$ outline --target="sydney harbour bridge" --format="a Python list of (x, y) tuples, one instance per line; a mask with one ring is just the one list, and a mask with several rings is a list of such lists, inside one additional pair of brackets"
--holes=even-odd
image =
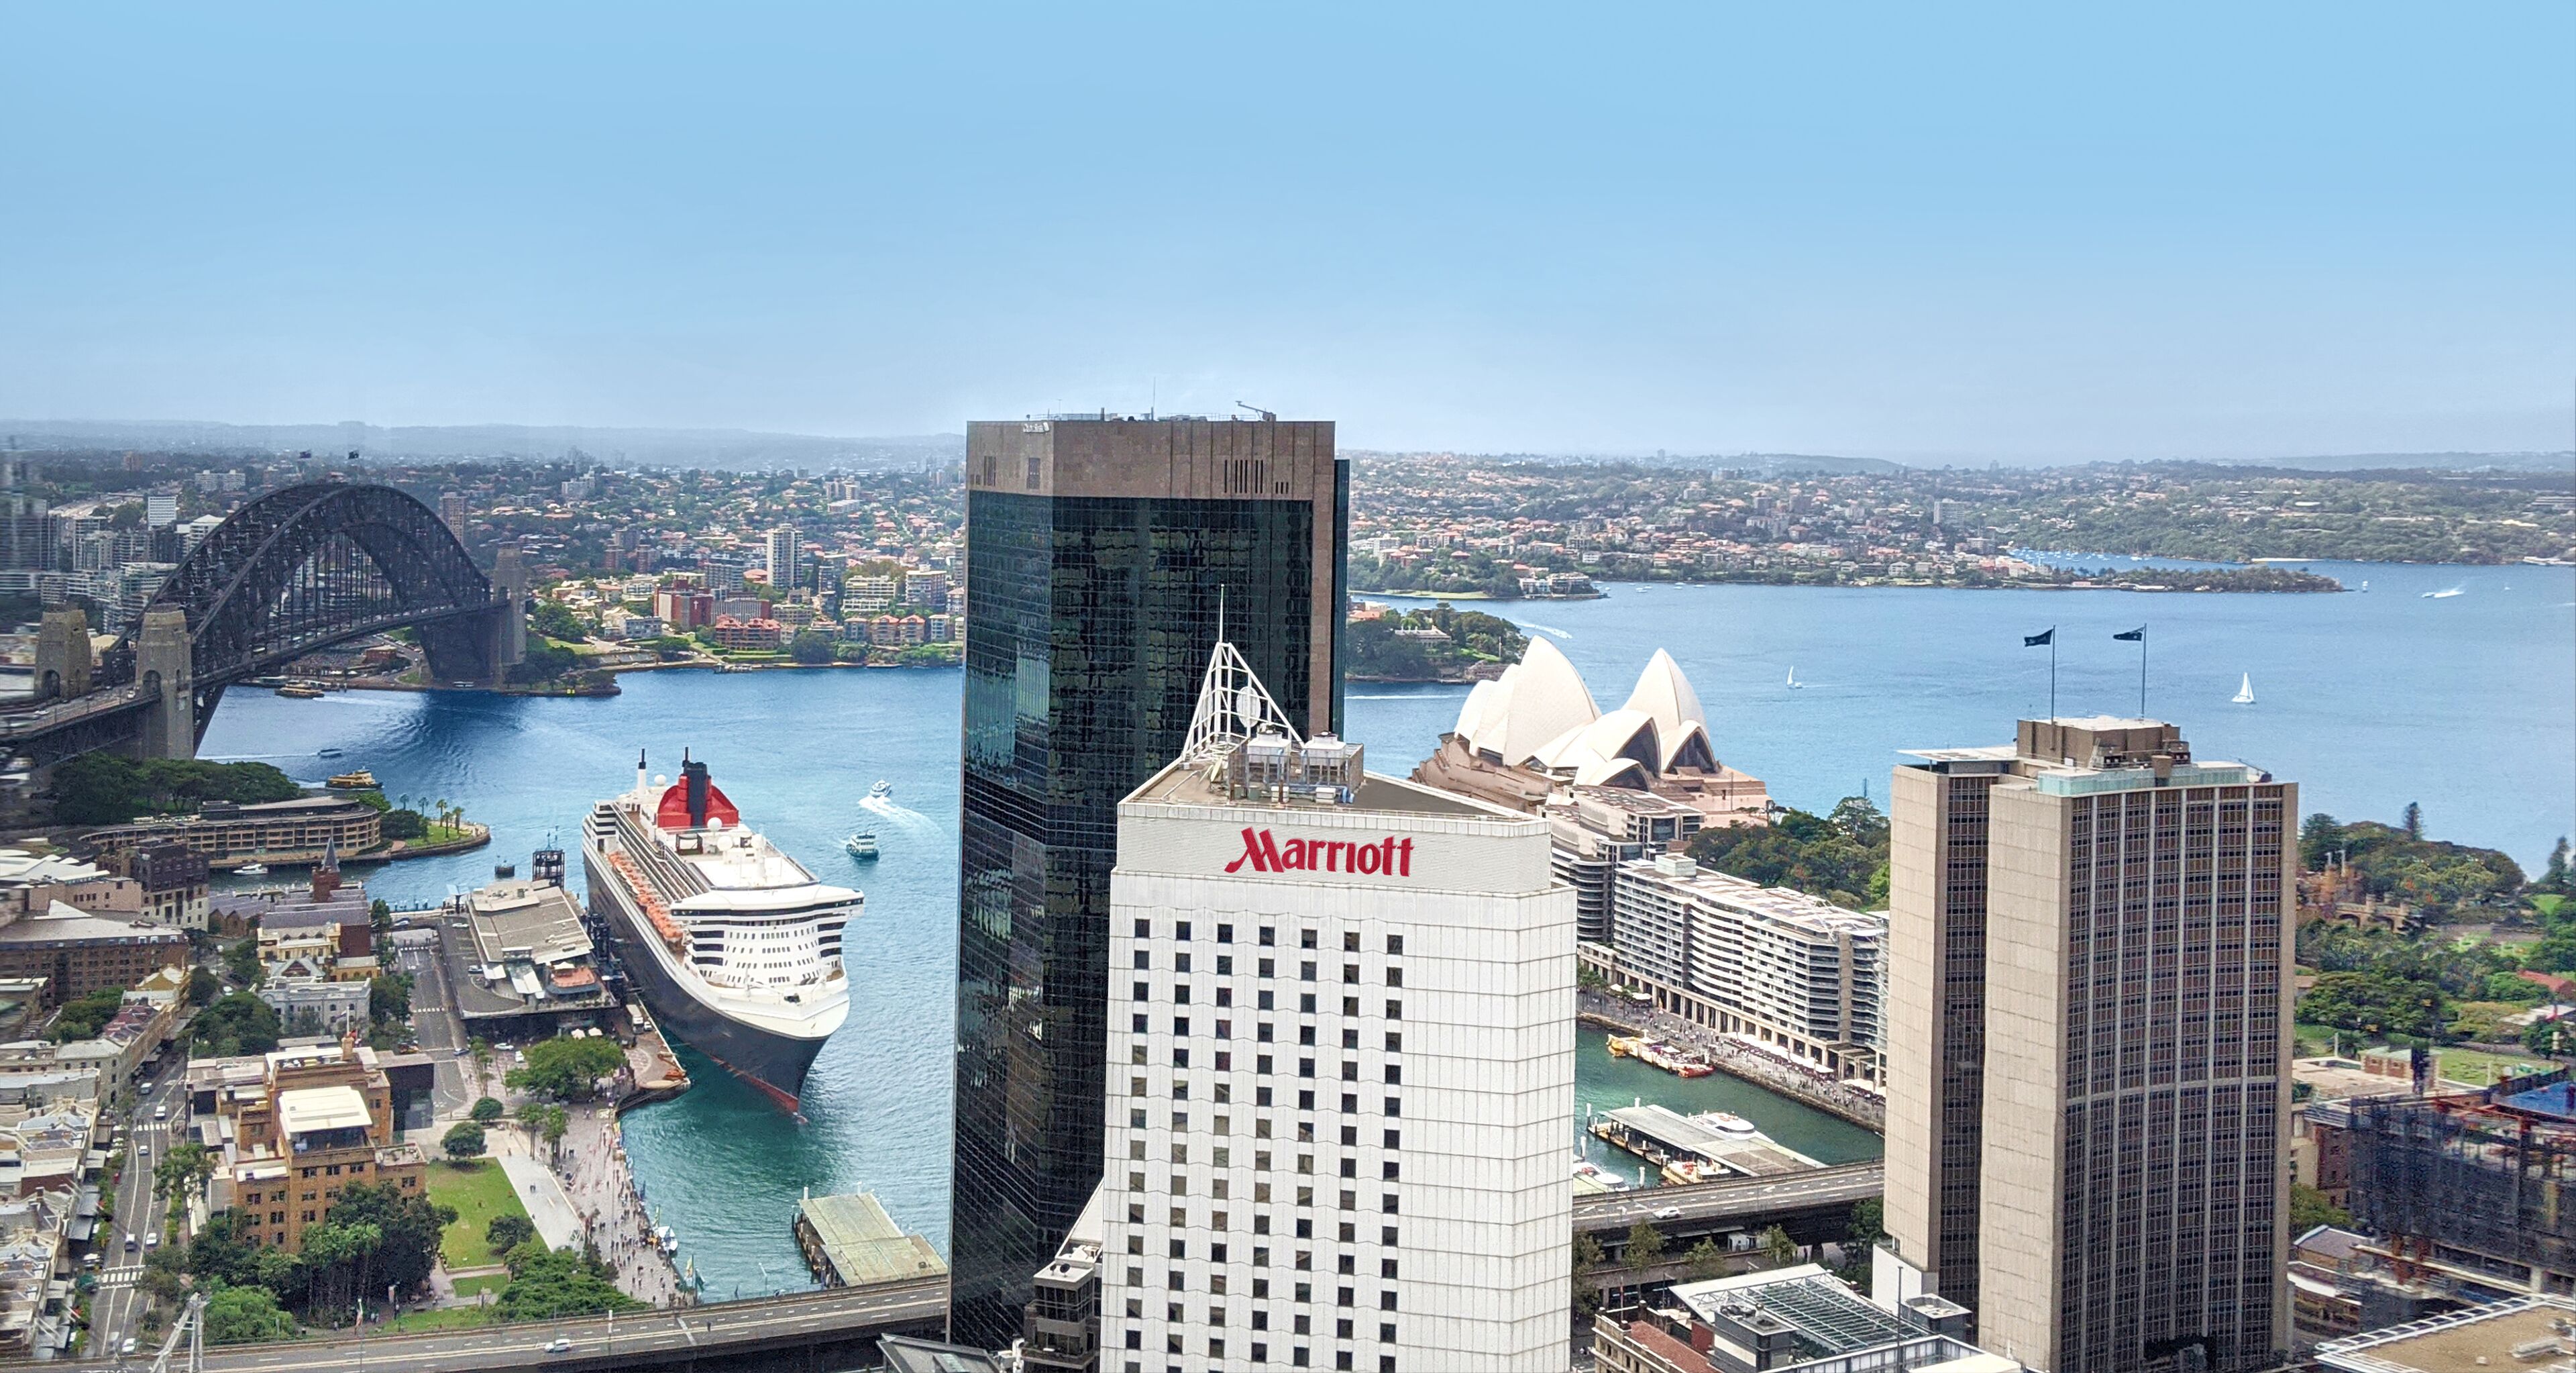
[(495, 685), (525, 649), (522, 610), (528, 590), (515, 545), (504, 545), (490, 575), (478, 568), (437, 513), (401, 490), (373, 483), (319, 482), (281, 488), (247, 502), (202, 539), (148, 602), (139, 624), (94, 658), (78, 611), (48, 613), (38, 639), (32, 698), (0, 711), (0, 747), (42, 766), (79, 753), (110, 747), (148, 757), (191, 758), (225, 689), (318, 650), (399, 627), (415, 630), (434, 681)]

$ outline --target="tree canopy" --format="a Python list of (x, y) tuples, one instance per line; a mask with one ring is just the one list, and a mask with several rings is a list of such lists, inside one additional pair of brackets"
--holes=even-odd
[(78, 755), (54, 770), (52, 786), (57, 820), (75, 824), (116, 824), (146, 813), (192, 813), (209, 800), (249, 804), (291, 800), (303, 794), (299, 786), (273, 765), (259, 762), (220, 763), (190, 759), (127, 759), (105, 751)]
[(505, 1259), (512, 1277), (495, 1304), (499, 1318), (509, 1321), (542, 1319), (640, 1309), (645, 1305), (615, 1288), (607, 1266), (574, 1250), (549, 1250), (540, 1240), (530, 1239), (510, 1250)]
[(409, 1293), (426, 1282), (436, 1261), (441, 1231), (457, 1217), (455, 1211), (418, 1194), (407, 1196), (392, 1183), (350, 1185), (331, 1207), (326, 1219), (337, 1225), (373, 1227), (380, 1239), (372, 1253), (369, 1285), (360, 1290), (378, 1292), (387, 1285)]
[(221, 996), (202, 1010), (193, 1021), (193, 1054), (208, 1057), (225, 1057), (265, 1053), (276, 1048), (282, 1028), (276, 1012), (247, 989)]
[(1826, 818), (1792, 809), (1779, 812), (1769, 825), (1703, 829), (1691, 841), (1686, 852), (1697, 861), (1716, 870), (1767, 885), (1788, 887), (1850, 909), (1871, 909), (1885, 905), (1890, 832), (1885, 816), (1863, 797), (1847, 797)]
[(2438, 985), (2385, 972), (2330, 972), (2321, 975), (2299, 1003), (2298, 1014), (2303, 1021), (2379, 1035), (2400, 1035), (2435, 1041), (2446, 1038), (2452, 1017), (2450, 1002)]
[(275, 1296), (262, 1286), (218, 1284), (211, 1294), (203, 1317), (205, 1342), (220, 1345), (285, 1340), (294, 1336), (296, 1323), (279, 1306)]
[(2500, 851), (2422, 838), (2420, 811), (2410, 803), (2410, 819), (2399, 827), (2368, 820), (2342, 824), (2326, 813), (2312, 814), (2301, 824), (2300, 856), (2303, 867), (2315, 872), (2336, 861), (2348, 869), (2369, 896), (2415, 904), (2437, 919), (2464, 908), (2509, 902), (2525, 887), (2525, 875), (2513, 859)]
[(124, 994), (119, 988), (105, 988), (91, 992), (67, 1002), (58, 1014), (50, 1036), (57, 1043), (94, 1038), (121, 1007)]
[(612, 1074), (625, 1065), (624, 1051), (613, 1039), (558, 1037), (533, 1043), (524, 1050), (525, 1066), (511, 1070), (504, 1078), (509, 1086), (561, 1099), (586, 1100), (595, 1093), (595, 1080)]

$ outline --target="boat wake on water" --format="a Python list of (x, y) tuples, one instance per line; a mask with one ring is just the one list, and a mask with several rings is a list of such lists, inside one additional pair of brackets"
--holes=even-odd
[(1513, 619), (1508, 622), (1522, 628), (1542, 632), (1560, 639), (1569, 640), (1574, 636), (1568, 631), (1555, 627), (1522, 620)]
[(887, 798), (872, 796), (861, 801), (860, 807), (871, 814), (882, 817), (900, 829), (917, 834), (934, 835), (944, 832), (939, 822), (924, 814), (894, 802)]

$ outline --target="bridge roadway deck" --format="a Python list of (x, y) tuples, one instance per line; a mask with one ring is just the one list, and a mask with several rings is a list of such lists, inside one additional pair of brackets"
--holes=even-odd
[[(1799, 1173), (1600, 1194), (1576, 1200), (1573, 1210), (1574, 1230), (1614, 1239), (1642, 1221), (1674, 1235), (1696, 1234), (1750, 1222), (1765, 1222), (1849, 1210), (1854, 1204), (1883, 1195), (1884, 1163), (1872, 1160)], [(1676, 1208), (1679, 1216), (1658, 1219), (1656, 1212)]]
[[(411, 1335), (299, 1340), (295, 1342), (206, 1348), (205, 1367), (212, 1373), (329, 1373), (364, 1368), (374, 1373), (448, 1373), (454, 1371), (541, 1368), (553, 1373), (597, 1373), (628, 1368), (815, 1373), (873, 1363), (876, 1337), (887, 1332), (939, 1336), (945, 1328), (949, 1284), (944, 1276), (907, 1282), (620, 1315), (613, 1322), (603, 1317), (516, 1323)], [(559, 1337), (571, 1340), (569, 1352), (548, 1354), (544, 1347)], [(146, 1366), (157, 1345), (126, 1363)]]

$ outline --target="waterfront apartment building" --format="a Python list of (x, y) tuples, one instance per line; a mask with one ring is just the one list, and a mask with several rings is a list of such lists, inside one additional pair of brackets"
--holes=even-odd
[(1621, 865), (1681, 848), (1703, 827), (1704, 815), (1697, 807), (1661, 794), (1611, 787), (1575, 786), (1568, 791), (1562, 804), (1550, 806), (1554, 870), (1576, 895), (1578, 938), (1605, 946), (1612, 941), (1615, 881)]
[(1309, 1368), (1384, 1373), (1505, 1373), (1566, 1367), (1572, 1198), (1564, 1166), (1573, 1105), (1574, 921), (1572, 894), (1551, 876), (1546, 821), (1360, 770), (1356, 745), (1271, 736), (1212, 766), (1205, 756), (1172, 765), (1121, 805), (1112, 929), (1099, 1324), (1102, 1373)]
[(968, 432), (961, 855), (952, 1230), (956, 1333), (995, 1348), (1017, 1336), (1033, 1273), (1049, 1262), (1100, 1178), (1110, 891), (1118, 802), (1180, 754), (1202, 668), (1223, 627), (1301, 731), (1325, 733), (1337, 726), (1348, 466), (1336, 460), (1331, 422), (1086, 418), (971, 423)]
[(2196, 761), (2177, 728), (2162, 721), (2095, 718), (2020, 721), (2013, 745), (1921, 751), (1894, 771), (1886, 1223), (1893, 1242), (1881, 1291), (1927, 1287), (1977, 1311), (1979, 1344), (2056, 1373), (2268, 1368), (2287, 1344), (2288, 1012), (2296, 786), (2241, 763)]
[(1652, 995), (1658, 1008), (1765, 1050), (1820, 1076), (1877, 1086), (1885, 1041), (1882, 1012), (1887, 916), (1849, 911), (1804, 894), (1705, 869), (1678, 851), (1618, 864), (1613, 925), (1617, 973), (1622, 984)]
[(143, 820), (84, 833), (80, 843), (107, 859), (137, 848), (182, 845), (215, 866), (228, 868), (256, 860), (294, 863), (315, 862), (332, 850), (344, 855), (369, 854), (384, 847), (381, 812), (345, 795), (328, 795), (257, 804), (208, 803), (195, 815)]

